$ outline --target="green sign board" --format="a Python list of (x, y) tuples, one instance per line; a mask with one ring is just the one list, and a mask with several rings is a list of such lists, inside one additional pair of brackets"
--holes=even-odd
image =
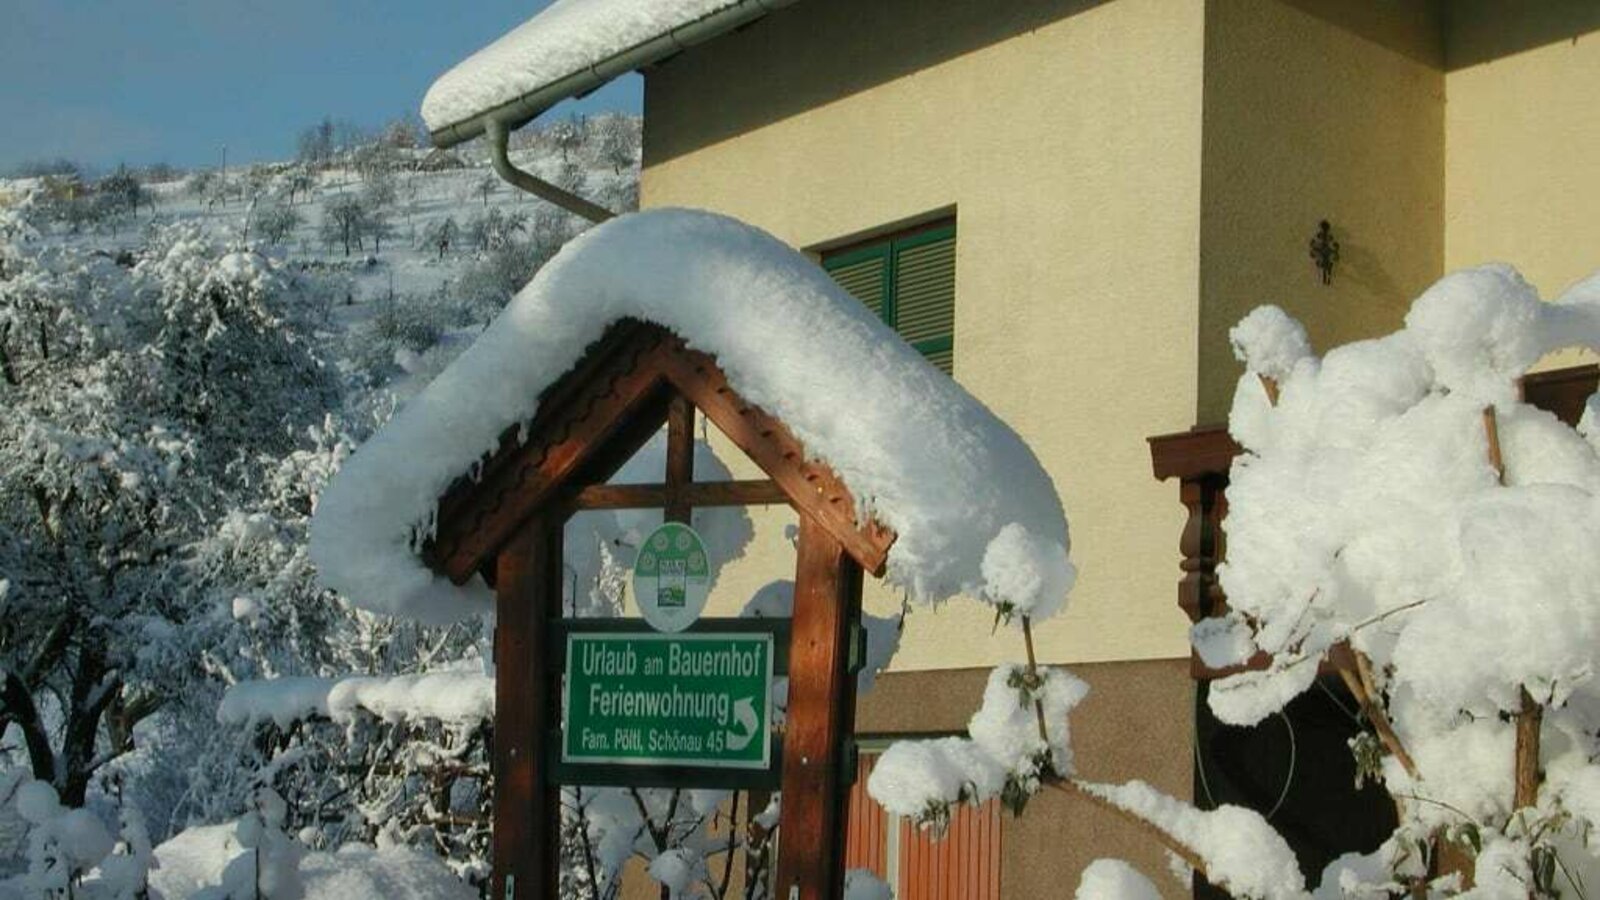
[(770, 689), (773, 673), (773, 637), (771, 633), (653, 633), (571, 632), (566, 641), (565, 717), (561, 755), (563, 762), (649, 766), (688, 766), (764, 770), (770, 766)]

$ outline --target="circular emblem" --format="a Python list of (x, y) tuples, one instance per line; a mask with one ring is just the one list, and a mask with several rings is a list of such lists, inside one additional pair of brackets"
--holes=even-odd
[(705, 546), (697, 532), (687, 525), (670, 521), (656, 529), (646, 540), (636, 560), (633, 576), (634, 597), (643, 617), (655, 630), (668, 633), (682, 631), (699, 618), (706, 604), (709, 586), (709, 574)]

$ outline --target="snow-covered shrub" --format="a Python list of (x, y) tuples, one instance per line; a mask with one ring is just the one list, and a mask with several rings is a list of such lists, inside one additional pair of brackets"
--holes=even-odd
[(333, 849), (349, 843), (415, 845), (439, 856), (462, 878), (475, 884), (487, 879), (491, 788), (488, 736), (493, 709), (493, 680), (481, 674), (481, 663), (474, 669), (448, 669), (427, 675), (331, 678), (290, 677), (236, 684), (223, 699), (219, 718), (241, 735), (237, 754), (220, 767), (224, 771), (255, 771), (257, 781), (282, 794), (283, 810), (277, 825), (313, 848)]
[[(1270, 664), (1213, 682), (1211, 708), (1226, 723), (1254, 725), (1311, 687), (1320, 665), (1336, 668), (1359, 703), (1372, 732), (1351, 743), (1362, 776), (1379, 779), (1398, 803), (1400, 828), (1372, 854), (1347, 854), (1322, 872), (1317, 897), (1466, 896), (1489, 898), (1579, 896), (1600, 870), (1600, 849), (1591, 838), (1600, 819), (1600, 569), (1600, 454), (1593, 400), (1577, 430), (1521, 401), (1518, 381), (1543, 355), (1574, 346), (1600, 351), (1600, 276), (1547, 303), (1509, 266), (1484, 266), (1445, 277), (1416, 300), (1400, 332), (1314, 355), (1301, 325), (1274, 306), (1255, 310), (1230, 335), (1247, 372), (1238, 384), (1229, 428), (1246, 452), (1234, 463), (1228, 494), (1228, 560), (1219, 571), (1231, 611), (1194, 627), (1194, 647), (1212, 667), (1237, 666), (1264, 652)], [(1305, 897), (1307, 881), (1283, 840), (1259, 814), (1233, 806), (1203, 812), (1140, 783), (1102, 786), (1074, 777), (1063, 726), (1072, 702), (1038, 694), (1054, 673), (1031, 664), (997, 669), (967, 738), (896, 745), (881, 760), (868, 788), (888, 809), (937, 825), (953, 806), (1049, 785), (1150, 823), (1183, 864), (1241, 898)], [(1149, 897), (1153, 886), (1119, 862), (1099, 861), (1085, 875), (1078, 897)], [(987, 579), (1032, 584), (1037, 579), (1000, 555)]]
[[(336, 851), (307, 851), (300, 855), (296, 876), (303, 887), (302, 900), (472, 900), (480, 894), (460, 881), (431, 854), (406, 847), (348, 844)], [(236, 878), (250, 900), (254, 851), (244, 848), (240, 834), (242, 822), (190, 828), (154, 849), (158, 867), (151, 875), (152, 900), (225, 896), (226, 878)]]
[(454, 292), (459, 304), (481, 323), (485, 323), (507, 304), (579, 229), (567, 215), (543, 207), (530, 216), (519, 213), (504, 214), (496, 207), (469, 220), (464, 230), (464, 241), (478, 250), (479, 257), (460, 277)]
[(29, 826), (26, 874), (0, 882), (0, 898), (78, 898), (82, 900), (152, 900), (148, 878), (154, 864), (150, 836), (138, 811), (125, 805), (118, 813), (118, 828), (114, 833), (98, 815), (88, 809), (63, 807), (55, 790), (48, 783), (24, 778), (15, 790), (15, 808)]
[[(1558, 893), (1595, 865), (1584, 845), (1592, 826), (1579, 789), (1599, 752), (1593, 715), (1600, 693), (1591, 675), (1600, 667), (1600, 570), (1591, 551), (1600, 537), (1600, 456), (1586, 434), (1521, 401), (1518, 380), (1544, 355), (1573, 345), (1600, 349), (1600, 295), (1591, 279), (1549, 304), (1509, 266), (1489, 265), (1448, 275), (1415, 301), (1400, 332), (1312, 356), (1297, 323), (1270, 307), (1253, 313), (1235, 331), (1235, 346), (1248, 370), (1236, 392), (1230, 427), (1246, 452), (1233, 466), (1229, 495), (1229, 558), (1219, 573), (1232, 610), (1225, 622), (1202, 623), (1215, 662), (1228, 665), (1263, 650), (1273, 658), (1268, 668), (1220, 679), (1211, 690), (1211, 707), (1222, 720), (1247, 725), (1277, 711), (1306, 688), (1324, 661), (1340, 671), (1375, 730), (1357, 746), (1367, 774), (1379, 778), (1400, 803), (1399, 840), (1434, 852), (1443, 840), (1477, 863), (1464, 871), (1481, 892)], [(1401, 884), (1416, 876), (1396, 860), (1387, 875)]]

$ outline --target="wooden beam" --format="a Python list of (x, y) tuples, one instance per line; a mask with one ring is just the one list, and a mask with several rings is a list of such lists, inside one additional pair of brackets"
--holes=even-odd
[(674, 392), (670, 401), (667, 416), (666, 484), (667, 494), (664, 516), (665, 521), (689, 524), (691, 507), (683, 495), (683, 488), (694, 480), (694, 408), (682, 393)]
[(1173, 477), (1185, 479), (1211, 475), (1226, 476), (1230, 470), (1233, 458), (1242, 451), (1223, 425), (1197, 425), (1188, 431), (1147, 438), (1151, 453), (1153, 472), (1157, 480), (1166, 480)]
[(459, 584), (468, 579), (482, 562), (497, 552), (526, 519), (568, 482), (621, 430), (647, 438), (660, 424), (646, 412), (661, 399), (659, 366), (653, 358), (664, 354), (660, 344), (618, 364), (574, 396), (561, 410), (541, 411), (530, 431), (531, 437), (512, 463), (484, 476), (467, 497), (447, 509), (441, 507), (440, 528), (430, 554), (432, 562)]
[(664, 373), (671, 383), (694, 403), (721, 431), (784, 490), (790, 502), (804, 515), (809, 513), (869, 574), (883, 575), (889, 550), (895, 539), (895, 533), (874, 520), (857, 524), (856, 499), (835, 473), (822, 462), (808, 459), (803, 445), (778, 419), (742, 399), (728, 384), (724, 375), (710, 357), (679, 344), (664, 357)]
[[(695, 508), (782, 504), (788, 504), (788, 496), (775, 482), (765, 479), (691, 483), (681, 488), (680, 497), (688, 506)], [(568, 503), (568, 508), (578, 510), (666, 508), (668, 499), (668, 487), (664, 484), (588, 485), (577, 491)]]
[[(617, 324), (576, 367), (543, 394), (525, 436), (515, 428), (503, 435), (500, 447), (484, 461), (479, 479), (459, 479), (440, 501), (434, 538), (423, 549), (428, 565), (460, 584), (488, 565), (523, 521), (542, 511), (657, 506), (679, 519), (696, 505), (711, 506), (785, 502), (814, 516), (869, 573), (882, 575), (895, 534), (874, 519), (857, 523), (858, 502), (843, 482), (825, 463), (807, 458), (805, 448), (780, 421), (739, 397), (711, 356), (691, 350), (662, 327), (630, 321)], [(692, 483), (693, 406), (697, 406), (772, 479), (777, 491), (760, 482)], [(644, 486), (629, 496), (625, 486), (600, 487), (671, 415), (678, 423), (671, 473), (663, 486)], [(673, 414), (673, 391), (686, 397)], [(643, 488), (660, 487), (665, 496), (648, 495)]]
[(1600, 368), (1593, 363), (1579, 366), (1529, 374), (1521, 378), (1521, 389), (1528, 403), (1553, 414), (1570, 426), (1575, 426), (1581, 417), (1587, 400), (1600, 386)]
[(559, 791), (547, 770), (547, 736), (560, 715), (559, 698), (552, 688), (553, 678), (540, 666), (549, 620), (560, 613), (563, 521), (539, 516), (524, 525), (498, 555), (495, 635), (496, 713), (493, 734), (494, 773), (493, 883), (491, 897), (511, 899), (557, 897), (559, 861)]
[(539, 395), (534, 410), (535, 420), (524, 428), (522, 422), (503, 431), (494, 451), (489, 454), (477, 472), (460, 476), (439, 500), (439, 522), (441, 531), (460, 518), (458, 511), (472, 502), (484, 484), (493, 483), (503, 469), (515, 467), (525, 451), (523, 437), (541, 433), (540, 428), (560, 410), (564, 410), (573, 399), (597, 378), (605, 377), (605, 370), (616, 366), (618, 357), (637, 357), (640, 351), (659, 342), (659, 337), (650, 335), (642, 322), (626, 320), (614, 325), (597, 341), (587, 349), (581, 361)]
[(811, 516), (801, 514), (790, 653), (789, 700), (784, 737), (783, 803), (779, 831), (781, 847), (776, 896), (785, 900), (839, 900), (843, 893), (843, 852), (847, 775), (843, 770), (843, 748), (854, 727), (855, 679), (847, 672), (849, 624), (859, 615), (862, 570), (833, 534)]

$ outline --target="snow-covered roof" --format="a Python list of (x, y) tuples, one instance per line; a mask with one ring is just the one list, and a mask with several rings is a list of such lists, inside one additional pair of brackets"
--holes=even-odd
[(885, 576), (923, 601), (965, 593), (1041, 618), (1059, 608), (1072, 584), (1067, 522), (1054, 485), (1029, 447), (987, 408), (927, 361), (811, 261), (762, 231), (713, 213), (664, 209), (622, 216), (575, 238), (546, 266), (468, 350), (349, 459), (320, 499), (311, 527), (311, 552), (324, 584), (372, 610), (443, 622), (485, 609), (490, 592), (477, 578), (460, 588), (427, 568), (413, 546), (415, 530), (432, 522), (439, 499), (457, 477), (474, 469), (508, 428), (531, 420), (540, 392), (569, 370), (612, 323), (628, 317), (658, 324), (717, 361), (735, 392), (780, 420), (814, 457), (830, 466), (870, 516), (896, 532)]
[(444, 147), (474, 137), (483, 130), (478, 118), (489, 112), (505, 119), (509, 129), (527, 121), (559, 101), (586, 93), (614, 78), (744, 24), (794, 0), (556, 0), (538, 14), (449, 70), (434, 83), (423, 99), (421, 114), (436, 143)]

